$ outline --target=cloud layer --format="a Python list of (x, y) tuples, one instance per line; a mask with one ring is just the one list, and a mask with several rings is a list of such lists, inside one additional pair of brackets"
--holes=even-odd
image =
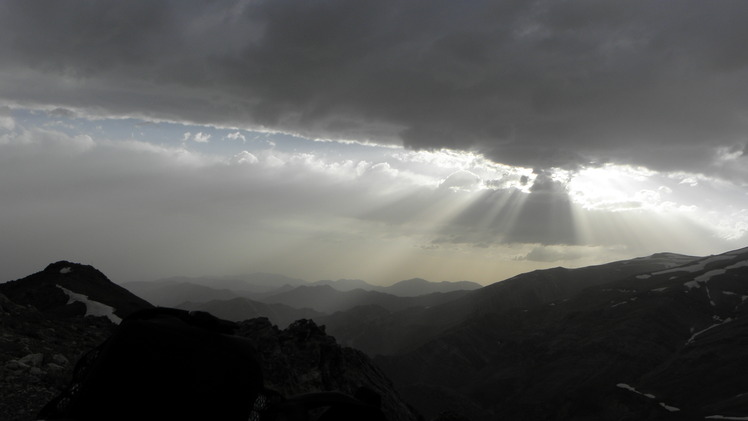
[[(0, 264), (7, 279), (24, 276), (55, 260), (67, 259), (96, 265), (118, 281), (149, 279), (178, 274), (232, 274), (251, 271), (276, 272), (312, 280), (342, 277), (359, 277), (374, 282), (390, 282), (419, 276), (434, 280), (472, 280), (487, 283), (540, 267), (561, 264), (575, 266), (643, 255), (664, 250), (704, 255), (740, 247), (748, 229), (748, 217), (738, 195), (746, 196), (737, 186), (701, 176), (658, 173), (643, 169), (610, 165), (577, 173), (571, 181), (564, 171), (540, 171), (495, 164), (478, 155), (448, 151), (416, 152), (397, 148), (313, 143), (314, 151), (299, 150), (304, 143), (273, 135), (259, 141), (253, 133), (163, 123), (146, 125), (135, 119), (122, 129), (118, 120), (91, 120), (59, 116), (66, 113), (10, 112), (0, 109), (6, 128), (0, 128), (0, 195), (3, 199), (0, 223)], [(108, 137), (111, 131), (128, 134), (142, 129), (148, 141)], [(165, 144), (154, 134), (171, 133), (172, 144)], [(193, 141), (196, 133), (209, 139), (207, 143)], [(206, 146), (222, 153), (199, 152)]]
[(497, 162), (541, 169), (606, 163), (633, 164), (659, 170), (695, 172), (748, 182), (745, 151), (748, 131), (748, 27), (744, 24), (748, 3), (738, 0), (707, 3), (701, 1), (655, 2), (640, 0), (621, 2), (525, 0), (453, 2), (447, 1), (306, 2), (302, 1), (200, 2), (196, 1), (60, 2), (43, 3), (18, 0), (0, 3), (0, 97), (8, 104), (73, 107), (92, 114), (142, 116), (147, 118), (283, 131), (311, 137), (403, 144), (413, 148), (449, 148), (478, 150)]

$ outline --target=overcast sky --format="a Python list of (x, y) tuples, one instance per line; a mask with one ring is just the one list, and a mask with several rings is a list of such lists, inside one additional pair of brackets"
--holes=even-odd
[(265, 271), (312, 280), (354, 278), (384, 284), (410, 278), (491, 283), (528, 270), (558, 266), (576, 267), (665, 251), (703, 255), (748, 246), (748, 29), (747, 1), (423, 1), (55, 1), (11, 0), (0, 5), (0, 281), (23, 277), (61, 258), (94, 265), (117, 282), (181, 275), (218, 275)]

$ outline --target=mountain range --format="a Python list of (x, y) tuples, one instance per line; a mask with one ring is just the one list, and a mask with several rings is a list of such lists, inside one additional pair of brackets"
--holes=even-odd
[(388, 286), (373, 285), (361, 280), (342, 279), (333, 281), (325, 280), (310, 282), (274, 274), (254, 273), (237, 277), (175, 277), (149, 281), (128, 282), (121, 285), (126, 289), (156, 305), (175, 306), (185, 302), (205, 302), (213, 300), (224, 300), (241, 297), (263, 302), (272, 302), (269, 297), (300, 288), (305, 291), (323, 291), (348, 292), (360, 291), (386, 294), (399, 297), (413, 297), (435, 293), (446, 293), (479, 289), (481, 285), (470, 281), (450, 282), (432, 282), (418, 278), (401, 281)]
[(264, 273), (257, 273), (238, 277), (225, 278), (211, 277), (192, 278), (180, 277), (168, 278), (154, 281), (132, 282), (123, 284), (128, 290), (155, 305), (210, 312), (225, 319), (236, 321), (257, 317), (267, 317), (278, 326), (286, 326), (299, 318), (312, 318), (320, 321), (337, 312), (346, 311), (363, 306), (378, 306), (390, 312), (413, 308), (425, 308), (453, 300), (472, 290), (481, 288), (480, 284), (467, 281), (455, 282), (431, 282), (418, 278), (401, 281), (386, 287), (372, 285), (360, 280), (319, 281), (308, 283), (302, 280)]
[[(323, 343), (337, 343), (364, 351), (350, 361), (361, 360), (375, 368), (346, 368), (365, 377), (378, 370), (393, 382), (392, 396), (400, 396), (426, 419), (598, 420), (748, 419), (748, 355), (748, 248), (711, 256), (689, 256), (667, 253), (575, 269), (555, 268), (530, 272), (480, 288), (435, 292), (423, 288), (424, 294), (407, 296), (360, 288), (362, 281), (293, 282), (267, 289), (232, 289), (228, 283), (203, 284), (183, 279), (157, 283), (149, 287), (174, 292), (173, 301), (191, 297), (189, 290), (201, 291), (205, 300), (180, 303), (183, 308), (204, 310), (234, 321), (268, 313), (292, 330), (304, 326), (324, 332)], [(139, 306), (151, 305), (128, 291), (84, 280), (85, 266), (58, 261), (37, 275), (0, 285), (4, 327), (55, 322), (58, 338), (42, 326), (46, 341), (27, 336), (27, 348), (48, 346), (86, 319), (105, 327)], [(10, 346), (0, 341), (0, 356), (15, 355), (0, 368), (5, 375), (31, 354)], [(247, 323), (279, 337), (286, 334), (262, 318)], [(427, 285), (421, 280), (409, 280), (404, 285)], [(395, 405), (410, 414), (408, 404)], [(36, 316), (13, 317), (33, 311)], [(337, 355), (334, 347), (323, 355)], [(82, 276), (76, 281), (71, 277), (75, 272)]]

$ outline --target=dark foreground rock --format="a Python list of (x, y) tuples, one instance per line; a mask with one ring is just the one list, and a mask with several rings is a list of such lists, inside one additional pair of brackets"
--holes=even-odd
[(257, 318), (239, 323), (238, 335), (246, 337), (252, 340), (258, 352), (257, 357), (262, 368), (266, 386), (288, 397), (299, 394), (320, 391), (340, 391), (352, 396), (361, 387), (365, 387), (379, 394), (382, 398), (382, 410), (389, 421), (417, 420), (420, 416), (402, 400), (389, 379), (371, 361), (364, 353), (353, 349), (339, 346), (333, 337), (326, 334), (323, 326), (317, 326), (312, 320), (299, 320), (293, 323), (284, 331), (271, 324), (267, 318)]

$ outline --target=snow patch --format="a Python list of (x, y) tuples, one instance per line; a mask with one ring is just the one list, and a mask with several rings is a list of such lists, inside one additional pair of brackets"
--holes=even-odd
[[(627, 390), (650, 399), (656, 399), (656, 396), (649, 394), (645, 394), (640, 392), (633, 387), (627, 384), (622, 383), (618, 383), (616, 386), (623, 389)], [(664, 402), (660, 402), (659, 405), (665, 409), (670, 412), (677, 412), (681, 410), (679, 408), (668, 405)]]
[(647, 279), (651, 278), (652, 275), (650, 274), (645, 274), (641, 275), (637, 275), (636, 278), (639, 279)]
[[(695, 341), (696, 337), (710, 330), (732, 321), (732, 318), (728, 318), (724, 320), (719, 319), (716, 315), (712, 318), (720, 322), (711, 325), (704, 329), (700, 331), (693, 333), (686, 343), (686, 345), (690, 345)], [(691, 331), (692, 333), (694, 329), (692, 327)]]
[(660, 402), (660, 406), (661, 406), (665, 409), (670, 412), (676, 412), (680, 411), (680, 409), (676, 407), (670, 406), (664, 403), (665, 402)]
[(692, 265), (679, 267), (674, 268), (656, 272), (652, 273), (652, 275), (657, 275), (669, 273), (684, 272), (689, 272), (691, 273), (698, 272), (705, 269), (706, 265), (714, 262), (733, 259), (735, 257), (728, 255), (720, 255), (708, 257)]
[(633, 387), (627, 384), (623, 383), (618, 383), (616, 386), (622, 389), (624, 389), (632, 392), (650, 399), (654, 399), (656, 398), (654, 395), (650, 394), (645, 394), (641, 392), (640, 392)]
[(626, 301), (622, 301), (624, 302), (620, 302), (612, 305), (610, 308), (614, 308), (624, 304), (625, 304), (629, 303)]
[(698, 282), (696, 281), (690, 281), (683, 284), (688, 288), (688, 290), (695, 288), (700, 288), (700, 286)]
[(721, 292), (725, 295), (729, 295), (733, 296), (737, 295), (736, 293), (728, 291), (723, 291)]
[(711, 416), (706, 416), (705, 419), (714, 419), (733, 420), (748, 420), (748, 416), (744, 417), (736, 416), (713, 415), (709, 415)]
[(72, 268), (70, 267), (65, 267), (61, 269), (60, 269), (59, 273), (62, 274), (67, 274), (72, 272)]
[(720, 269), (711, 270), (694, 278), (692, 281), (685, 282), (684, 284), (689, 290), (693, 288), (700, 288), (700, 282), (705, 284), (709, 281), (715, 276), (718, 276), (723, 274), (730, 270), (742, 267), (748, 267), (748, 261), (742, 261)]
[(86, 312), (85, 316), (96, 316), (109, 318), (113, 323), (118, 324), (121, 322), (121, 318), (114, 314), (114, 308), (105, 304), (89, 299), (88, 296), (74, 292), (65, 288), (58, 284), (56, 286), (62, 290), (69, 298), (67, 304), (71, 304), (75, 302), (81, 302), (86, 305)]
[(666, 288), (668, 287), (661, 287), (663, 288), (659, 288), (650, 290), (652, 292), (662, 292), (668, 289)]

